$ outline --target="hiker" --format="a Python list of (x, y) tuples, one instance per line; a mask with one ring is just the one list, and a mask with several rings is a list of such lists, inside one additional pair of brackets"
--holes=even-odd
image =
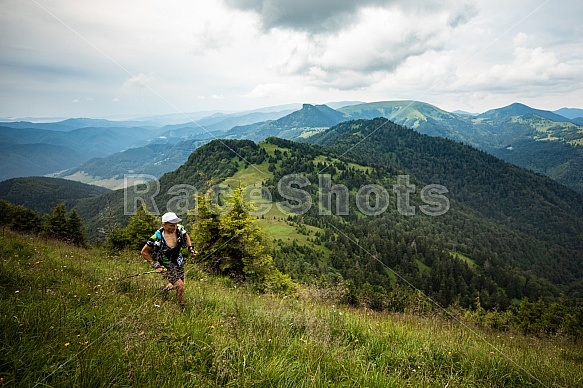
[(179, 304), (184, 306), (184, 260), (180, 251), (182, 247), (186, 246), (193, 257), (197, 255), (193, 247), (189, 236), (183, 226), (179, 224), (182, 220), (173, 212), (167, 212), (162, 217), (162, 227), (153, 235), (148, 240), (142, 249), (141, 254), (159, 274), (165, 270), (165, 276), (169, 283), (165, 286), (160, 287), (160, 292), (164, 294), (173, 289), (176, 289), (176, 297)]

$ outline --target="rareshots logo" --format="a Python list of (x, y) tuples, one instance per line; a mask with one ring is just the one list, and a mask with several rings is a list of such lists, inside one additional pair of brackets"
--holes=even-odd
[[(349, 215), (356, 210), (365, 216), (378, 216), (389, 210), (393, 201), (398, 213), (404, 216), (414, 216), (418, 210), (427, 216), (441, 216), (450, 210), (450, 202), (446, 194), (450, 193), (445, 186), (434, 184), (423, 186), (418, 192), (416, 185), (411, 183), (409, 175), (399, 175), (390, 190), (378, 184), (366, 184), (355, 191), (342, 184), (333, 184), (330, 174), (318, 174), (317, 195), (312, 195), (307, 190), (313, 188), (313, 183), (306, 176), (299, 174), (290, 174), (281, 178), (277, 184), (278, 201), (274, 201), (272, 193), (267, 187), (260, 185), (253, 185), (243, 188), (244, 199), (254, 205), (254, 209), (250, 210), (250, 215), (260, 217), (271, 211), (275, 205), (282, 214), (304, 215), (315, 205), (319, 215)], [(154, 176), (142, 174), (129, 174), (124, 176), (124, 215), (134, 215), (143, 203), (155, 215), (161, 214), (156, 200), (160, 195), (161, 190), (160, 183)], [(170, 209), (178, 214), (184, 214), (188, 211), (196, 211), (196, 195), (198, 191), (193, 185), (179, 184), (170, 187), (162, 197), (166, 198), (165, 209)], [(214, 204), (218, 205), (222, 202), (220, 198), (227, 198), (233, 195), (233, 190), (227, 185), (214, 185), (207, 190)], [(418, 194), (422, 204), (416, 207), (412, 205), (411, 197)], [(216, 207), (220, 210), (224, 210), (220, 205)]]

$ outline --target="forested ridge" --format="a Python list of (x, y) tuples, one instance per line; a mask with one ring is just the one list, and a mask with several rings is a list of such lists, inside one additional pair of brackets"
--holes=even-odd
[[(437, 183), (446, 187), (450, 198), (479, 212), (485, 219), (471, 218), (449, 225), (458, 235), (449, 248), (463, 252), (480, 264), (488, 262), (500, 271), (500, 263), (522, 267), (557, 284), (573, 285), (580, 281), (582, 273), (581, 263), (583, 256), (583, 203), (579, 194), (547, 178), (511, 165), (470, 147), (444, 139), (422, 135), (383, 119), (343, 123), (323, 134), (314, 136), (311, 141), (322, 144), (327, 144), (336, 152), (352, 159), (400, 169), (426, 183)], [(452, 210), (459, 206), (452, 204)]]
[[(396, 211), (392, 195), (393, 205), (376, 217), (362, 216), (354, 205), (355, 196), (351, 197), (351, 214), (344, 216), (323, 216), (315, 206), (306, 213), (293, 219), (298, 223), (314, 225), (324, 229), (325, 234), (314, 237), (330, 249), (330, 267), (321, 266), (321, 256), (305, 247), (282, 248), (280, 255), (275, 255), (278, 263), (292, 267), (308, 278), (316, 276), (331, 278), (339, 274), (341, 278), (350, 279), (362, 297), (369, 300), (386, 301), (383, 294), (397, 283), (409, 283), (433, 296), (444, 306), (456, 300), (463, 305), (469, 306), (478, 294), (486, 307), (507, 307), (513, 299), (558, 296), (560, 290), (566, 291), (577, 282), (577, 251), (557, 246), (549, 250), (550, 244), (488, 218), (452, 197), (450, 210), (443, 215), (432, 217), (419, 212), (412, 216), (405, 216)], [(330, 174), (334, 183), (354, 187), (375, 183), (391, 191), (397, 176), (405, 172), (394, 167), (380, 164), (368, 169), (352, 166), (330, 154), (328, 162), (313, 162), (322, 149), (278, 139), (268, 139), (286, 150), (269, 159), (270, 163), (276, 166), (273, 179), (265, 183), (271, 192), (277, 193), (276, 182), (287, 174), (305, 173), (310, 182), (318, 182), (317, 173), (324, 172)], [(303, 188), (316, 200), (318, 188), (312, 185)], [(565, 256), (553, 257), (552, 252), (572, 253), (569, 261)], [(420, 205), (419, 198), (413, 195), (410, 202), (414, 205)], [(577, 298), (577, 292), (571, 288), (570, 296)], [(305, 263), (297, 263), (297, 257), (302, 257)], [(420, 189), (423, 183), (412, 180)], [(391, 270), (400, 275), (396, 280)]]
[(550, 179), (504, 162), (486, 153), (464, 145), (444, 139), (421, 135), (384, 119), (378, 119), (374, 121), (343, 123), (320, 136), (316, 135), (311, 141), (320, 144), (328, 145), (336, 152), (361, 161), (399, 168), (426, 183), (437, 183), (447, 187), (451, 197), (470, 206), (488, 217), (518, 230), (525, 231), (544, 241), (579, 250), (583, 248), (583, 206), (581, 195), (561, 185)]
[(15, 205), (22, 205), (34, 210), (42, 214), (48, 213), (58, 204), (63, 203), (68, 208), (74, 207), (80, 199), (97, 197), (111, 191), (98, 186), (93, 186), (73, 181), (58, 178), (40, 177), (28, 177), (26, 178), (15, 178), (0, 182), (0, 198), (9, 202)]

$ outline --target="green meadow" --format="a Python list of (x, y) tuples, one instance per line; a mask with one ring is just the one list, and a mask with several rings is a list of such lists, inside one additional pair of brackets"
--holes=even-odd
[(420, 315), (381, 313), (339, 305), (330, 290), (303, 287), (293, 296), (258, 294), (244, 284), (237, 284), (229, 279), (210, 276), (194, 264), (186, 265), (186, 309), (179, 308), (172, 294), (166, 297), (158, 294), (157, 289), (164, 281), (156, 274), (142, 274), (150, 269), (135, 251), (113, 256), (98, 248), (85, 249), (4, 231), (0, 244), (0, 321), (0, 387), (177, 387), (393, 387), (410, 386), (433, 387), (577, 387), (583, 385), (583, 349), (580, 344), (560, 338), (543, 338), (477, 328), (451, 314), (437, 312)]

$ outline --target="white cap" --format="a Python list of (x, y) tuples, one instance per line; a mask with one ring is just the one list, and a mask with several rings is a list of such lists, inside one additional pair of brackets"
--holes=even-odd
[(176, 224), (182, 221), (182, 219), (178, 218), (176, 214), (173, 212), (167, 212), (169, 213), (165, 213), (162, 217), (162, 223), (169, 223)]

